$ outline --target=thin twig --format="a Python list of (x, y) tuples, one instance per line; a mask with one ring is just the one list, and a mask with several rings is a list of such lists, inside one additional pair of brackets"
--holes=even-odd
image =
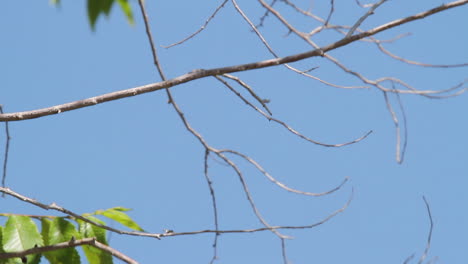
[[(217, 154), (217, 156), (224, 160), (236, 173), (240, 181), (247, 199), (250, 204), (253, 211), (257, 218), (266, 228), (270, 228), (271, 231), (279, 237), (286, 237), (270, 226), (260, 213), (254, 202), (244, 178), (244, 176), (240, 170), (235, 163), (226, 157), (221, 153), (212, 147), (208, 145), (204, 138), (192, 127), (186, 118), (184, 114), (176, 102), (175, 102), (169, 89), (166, 88), (166, 92), (170, 102), (181, 120), (186, 128), (191, 134), (197, 138), (200, 143), (204, 146), (206, 151), (210, 151)], [(163, 81), (167, 81), (165, 77), (158, 59), (157, 60), (156, 51), (147, 16), (142, 0), (139, 0), (140, 7), (145, 23), (146, 31), (153, 55), (153, 59)]]
[[(269, 15), (269, 11), (267, 9), (264, 14), (261, 16), (259, 20), (260, 22), (256, 25), (254, 26), (257, 28), (264, 26), (264, 22), (268, 16)], [(274, 6), (276, 4), (277, 0), (272, 0), (270, 4), (272, 6)]]
[(86, 238), (75, 240), (74, 238), (69, 241), (46, 246), (38, 246), (30, 249), (14, 252), (0, 253), (0, 259), (21, 258), (31, 254), (40, 254), (52, 251), (80, 246), (87, 245), (100, 249), (114, 256), (127, 263), (132, 264), (138, 264), (138, 262), (127, 256), (119, 251), (108, 246), (98, 241), (94, 238)]
[(414, 258), (415, 254), (413, 254), (409, 256), (404, 260), (403, 264), (407, 264)]
[(324, 26), (326, 27), (329, 23), (333, 14), (335, 9), (334, 6), (334, 0), (330, 0), (330, 10), (328, 15), (325, 21)]
[(51, 203), (49, 206), (36, 200), (25, 196), (18, 193), (8, 188), (0, 187), (0, 192), (5, 193), (3, 194), (9, 195), (18, 199), (24, 202), (29, 203), (33, 205), (41, 208), (45, 210), (52, 210), (60, 212), (93, 225), (107, 230), (115, 233), (129, 235), (134, 236), (138, 236), (151, 237), (159, 239), (163, 235), (156, 233), (150, 233), (135, 231), (124, 231), (92, 221), (87, 218), (62, 207), (57, 205), (56, 203)]
[(359, 0), (355, 0), (358, 6), (362, 7), (363, 8), (367, 8), (373, 5), (373, 3), (368, 4), (364, 4), (360, 3), (360, 1)]
[(390, 114), (395, 127), (396, 139), (396, 148), (395, 152), (396, 160), (400, 165), (402, 163), (401, 154), (400, 147), (401, 149), (401, 135), (398, 117), (397, 116), (389, 100), (387, 92), (383, 92), (385, 102), (388, 110)]
[(371, 8), (361, 17), (356, 21), (356, 22), (351, 28), (346, 35), (345, 38), (352, 36), (356, 30), (364, 21), (366, 19), (371, 15), (375, 13), (373, 12), (380, 6), (388, 0), (380, 0), (378, 3), (372, 4)]
[(286, 239), (280, 238), (281, 242), (281, 249), (283, 261), (284, 264), (288, 264), (289, 262), (287, 258), (286, 241), (284, 240)]
[(372, 133), (372, 130), (369, 131), (364, 135), (354, 140), (348, 142), (336, 144), (329, 144), (320, 142), (307, 137), (294, 129), (286, 123), (267, 114), (257, 107), (251, 103), (246, 99), (228, 83), (224, 80), (217, 76), (214, 77), (225, 85), (229, 89), (245, 103), (269, 120), (279, 124), (295, 135), (305, 140), (314, 144), (326, 147), (340, 147), (356, 143), (364, 139)]
[(37, 118), (73, 110), (111, 101), (168, 88), (177, 85), (209, 76), (221, 75), (226, 73), (230, 73), (265, 68), (298, 61), (317, 56), (323, 56), (324, 53), (341, 47), (384, 31), (412, 21), (422, 19), (449, 9), (468, 4), (468, 0), (460, 0), (444, 4), (432, 9), (400, 19), (397, 19), (369, 30), (335, 42), (320, 48), (284, 57), (225, 67), (203, 70), (196, 70), (169, 80), (105, 94), (64, 104), (30, 111), (0, 114), (0, 121), (16, 121)]
[[(9, 151), (10, 141), (11, 139), (9, 130), (9, 126), (8, 122), (5, 122), (5, 131), (6, 139), (4, 157), (3, 167), (2, 180), (2, 187), (5, 187), (6, 182), (7, 170), (8, 157)], [(3, 107), (4, 106), (0, 105), (0, 114), (3, 114)], [(5, 194), (2, 194), (2, 197), (5, 197)]]
[[(403, 122), (403, 138), (404, 138), (401, 150), (401, 153), (399, 161), (400, 164), (403, 163), (408, 141), (408, 137), (407, 120), (406, 114), (401, 98), (399, 93), (395, 93), (396, 98), (399, 106)], [(396, 89), (394, 85), (394, 83), (392, 83), (392, 88)]]
[(272, 113), (268, 107), (265, 102), (266, 100), (261, 98), (255, 93), (251, 87), (239, 78), (235, 76), (227, 74), (223, 74), (222, 76), (223, 76), (230, 79), (235, 81), (240, 85), (246, 89), (251, 95), (253, 97), (257, 100), (270, 115), (272, 115)]
[(309, 196), (322, 196), (330, 194), (340, 189), (349, 179), (348, 177), (344, 177), (346, 178), (336, 187), (332, 189), (325, 192), (319, 193), (306, 192), (289, 187), (272, 176), (261, 166), (254, 160), (246, 155), (236, 151), (232, 150), (220, 150), (220, 152), (230, 153), (239, 156), (251, 164), (255, 167), (269, 180), (281, 188), (289, 192)]
[(162, 69), (157, 53), (152, 34), (150, 29), (149, 22), (146, 10), (144, 5), (143, 0), (138, 0), (139, 5), (140, 9), (144, 22), (145, 26), (146, 34), (148, 38), (150, 46), (152, 53), (153, 61), (158, 71), (160, 76), (163, 81), (166, 81), (166, 78)]
[(224, 0), (216, 9), (212, 14), (199, 29), (185, 38), (177, 42), (166, 46), (162, 46), (162, 47), (167, 49), (177, 45), (179, 45), (189, 40), (197, 35), (206, 28), (206, 27), (209, 23), (224, 6), (228, 1), (229, 0)]
[[(194, 235), (208, 233), (230, 234), (231, 233), (250, 233), (283, 229), (309, 229), (324, 224), (338, 214), (342, 212), (348, 207), (352, 200), (354, 191), (352, 190), (351, 194), (347, 202), (341, 208), (330, 214), (320, 221), (309, 225), (295, 226), (273, 226), (251, 229), (220, 230), (212, 229), (184, 232), (166, 232), (161, 234), (141, 232), (131, 232), (118, 230), (95, 222), (81, 216), (71, 211), (58, 206), (54, 203), (50, 205), (46, 205), (28, 197), (24, 196), (9, 189), (0, 187), (0, 192), (3, 192), (20, 200), (41, 208), (47, 210), (53, 210), (61, 212), (72, 217), (115, 233), (134, 236), (151, 237), (158, 238), (188, 235)], [(49, 217), (48, 215), (43, 217)]]
[[(260, 32), (254, 25), (247, 16), (242, 10), (239, 6), (235, 0), (232, 0), (234, 6), (238, 12), (242, 17), (249, 25), (269, 52), (276, 58), (279, 58), (279, 56), (268, 43), (264, 36)], [(271, 5), (268, 5), (264, 0), (259, 0), (260, 4), (264, 7), (271, 13), (277, 17), (289, 30), (289, 32), (293, 32), (297, 35), (302, 38), (306, 38), (304, 33), (300, 32), (293, 27), (289, 25), (288, 21), (281, 16)], [(333, 84), (311, 75), (306, 73), (305, 71), (301, 71), (287, 63), (283, 63), (286, 68), (304, 76), (314, 79), (323, 83), (330, 86), (347, 89), (352, 88), (368, 88), (366, 87), (362, 87), (350, 86), (350, 87)], [(320, 46), (313, 44), (313, 47), (320, 50)], [(313, 43), (310, 39), (307, 39), (309, 43)], [(333, 7), (331, 11), (333, 13)], [(324, 56), (321, 53), (320, 56)]]
[[(209, 153), (210, 153), (208, 149), (206, 149), (204, 159), (204, 174), (209, 188), (210, 194), (212, 200), (213, 214), (215, 230), (219, 230), (218, 219), (218, 214), (217, 209), (216, 198), (214, 190), (212, 181), (208, 173), (208, 159)], [(213, 245), (213, 256), (210, 262), (210, 264), (214, 263), (214, 262), (217, 258), (217, 244), (219, 233), (215, 233), (215, 235)]]
[(250, 229), (225, 230), (205, 230), (186, 232), (178, 232), (170, 233), (163, 236), (173, 236), (190, 235), (206, 233), (218, 233), (222, 234), (239, 233), (251, 233), (265, 231), (270, 231), (274, 229), (277, 230), (286, 230), (305, 229), (309, 229), (314, 228), (327, 222), (340, 213), (347, 209), (353, 199), (354, 189), (352, 189), (351, 194), (347, 202), (339, 209), (330, 214), (318, 222), (309, 225), (295, 226), (275, 226), (258, 228)]
[(452, 64), (432, 64), (424, 63), (407, 59), (404, 58), (396, 55), (392, 53), (383, 47), (382, 42), (381, 40), (378, 40), (374, 38), (371, 38), (380, 50), (385, 54), (391, 57), (392, 58), (408, 64), (415, 65), (423, 67), (436, 68), (450, 68), (467, 67), (468, 63)]
[(429, 232), (425, 249), (423, 254), (420, 258), (418, 262), (418, 264), (421, 264), (426, 258), (431, 245), (431, 241), (433, 228), (433, 221), (431, 212), (429, 204), (424, 195), (423, 198), (425, 204), (430, 222), (430, 228)]

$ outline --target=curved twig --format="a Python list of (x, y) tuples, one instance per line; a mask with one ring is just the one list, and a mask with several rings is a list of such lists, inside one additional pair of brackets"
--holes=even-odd
[[(6, 137), (5, 148), (3, 164), (2, 181), (1, 180), (2, 187), (5, 187), (7, 172), (8, 156), (9, 152), (10, 140), (11, 140), (10, 133), (9, 129), (8, 122), (5, 122), (5, 133)], [(0, 114), (3, 114), (3, 107), (4, 106), (0, 105)], [(4, 194), (2, 194), (2, 197), (4, 197)]]
[(373, 131), (371, 130), (361, 137), (348, 142), (336, 144), (330, 144), (319, 142), (307, 137), (294, 129), (284, 122), (267, 114), (258, 108), (247, 100), (228, 83), (216, 75), (215, 78), (225, 85), (229, 89), (245, 103), (259, 113), (269, 120), (279, 124), (295, 135), (305, 140), (314, 144), (326, 147), (340, 147), (353, 144), (361, 141), (369, 136)]
[(220, 9), (224, 7), (224, 6), (228, 1), (229, 0), (224, 0), (216, 9), (212, 14), (199, 29), (185, 38), (179, 41), (172, 44), (166, 46), (162, 46), (162, 47), (167, 49), (183, 43), (189, 40), (197, 35), (206, 28), (206, 27), (209, 23), (216, 15), (220, 10)]
[(343, 181), (336, 187), (330, 190), (321, 193), (317, 193), (307, 192), (299, 190), (289, 187), (285, 184), (279, 181), (268, 173), (265, 169), (254, 160), (246, 155), (236, 151), (232, 150), (220, 150), (220, 152), (230, 153), (241, 157), (258, 169), (266, 178), (281, 188), (287, 191), (298, 194), (309, 196), (322, 196), (330, 194), (340, 189), (349, 179), (348, 177), (345, 177)]
[(302, 60), (308, 58), (319, 56), (323, 56), (324, 53), (341, 47), (351, 43), (412, 21), (419, 20), (443, 11), (463, 5), (468, 4), (468, 0), (459, 0), (444, 4), (426, 11), (403, 18), (392, 21), (369, 30), (335, 42), (320, 48), (288, 56), (251, 63), (230, 66), (203, 70), (204, 69), (196, 70), (169, 80), (105, 94), (98, 96), (59, 105), (30, 111), (0, 114), (0, 121), (16, 121), (37, 118), (69, 111), (94, 105), (137, 95), (171, 87), (184, 83), (209, 76), (221, 75), (226, 73), (230, 73), (270, 67)]

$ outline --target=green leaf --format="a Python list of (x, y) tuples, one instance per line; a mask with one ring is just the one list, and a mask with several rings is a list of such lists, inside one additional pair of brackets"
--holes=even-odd
[(127, 215), (124, 211), (128, 211), (132, 209), (130, 209), (125, 208), (121, 207), (114, 207), (116, 208), (112, 208), (105, 210), (99, 210), (94, 213), (101, 215), (102, 215), (113, 220), (118, 222), (123, 225), (131, 229), (139, 231), (144, 231), (136, 222)]
[[(3, 228), (4, 227), (0, 226), (0, 253), (4, 253), (2, 240), (3, 234)], [(14, 259), (0, 259), (0, 264), (15, 264)]]
[(55, 5), (59, 7), (61, 3), (61, 1), (59, 0), (50, 0), (50, 4)]
[(109, 14), (112, 6), (114, 2), (114, 0), (88, 0), (87, 2), (88, 16), (89, 20), (92, 30), (95, 30), (95, 25), (97, 20), (101, 13), (105, 14), (107, 17)]
[[(51, 245), (63, 242), (69, 241), (73, 238), (80, 238), (80, 234), (76, 229), (74, 224), (61, 217), (51, 220), (43, 218), (41, 222), (42, 222), (42, 236), (44, 240), (44, 245)], [(78, 253), (75, 248), (67, 248), (65, 249), (57, 250), (44, 253), (45, 257), (49, 260), (50, 263), (57, 264), (80, 264), (80, 258)]]
[(0, 226), (0, 253), (6, 252), (3, 250), (3, 228), (4, 227)]
[[(6, 252), (12, 252), (21, 251), (32, 248), (36, 246), (42, 246), (43, 242), (41, 236), (38, 231), (37, 227), (30, 217), (22, 216), (10, 216), (7, 221), (3, 230), (3, 250)], [(39, 263), (41, 255), (38, 254), (34, 255), (27, 255), (27, 264), (35, 264)], [(15, 262), (19, 260), (20, 259), (15, 259)]]
[[(87, 238), (91, 237), (95, 237), (97, 241), (107, 245), (106, 234), (106, 230), (83, 221), (78, 219), (77, 221), (79, 225), (79, 231), (82, 237)], [(83, 250), (86, 256), (89, 263), (98, 264), (112, 264), (112, 256), (108, 253), (94, 247), (90, 246), (83, 246)], [(83, 216), (97, 223), (104, 224), (104, 222), (97, 218), (87, 214), (83, 215)]]
[(127, 18), (128, 23), (132, 25), (134, 25), (135, 24), (131, 7), (128, 1), (129, 0), (117, 0), (120, 6), (122, 11), (123, 11)]

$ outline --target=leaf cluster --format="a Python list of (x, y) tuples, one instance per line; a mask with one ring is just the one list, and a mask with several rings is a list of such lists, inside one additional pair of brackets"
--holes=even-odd
[[(41, 228), (41, 232), (39, 232), (38, 227), (32, 216), (14, 215), (9, 215), (7, 220), (4, 226), (0, 226), (0, 264), (18, 264), (22, 263), (37, 264), (41, 261), (42, 254), (28, 255), (22, 258), (16, 258), (2, 259), (2, 253), (15, 252), (19, 252), (37, 247), (48, 246), (77, 239), (90, 238), (94, 238), (99, 242), (108, 246), (106, 235), (107, 230), (93, 225), (82, 220), (69, 217), (33, 216), (39, 220)], [(144, 231), (140, 226), (125, 213), (131, 209), (120, 207), (116, 207), (103, 210), (98, 210), (92, 213), (83, 214), (82, 216), (96, 223), (105, 225), (105, 222), (95, 216), (100, 215), (117, 222), (133, 230)], [(81, 264), (80, 256), (76, 248), (71, 247), (47, 252), (43, 254), (50, 264)], [(83, 245), (82, 249), (87, 259), (88, 263), (105, 264), (113, 264), (112, 256), (109, 253), (88, 245)]]
[[(116, 1), (120, 7), (120, 8), (125, 15), (129, 24), (134, 25), (134, 19), (132, 9), (130, 4), (128, 0), (87, 0), (87, 9), (89, 22), (92, 30), (94, 31), (96, 26), (96, 22), (100, 15), (104, 15), (108, 17), (113, 6)], [(61, 0), (51, 0), (51, 3), (59, 7)]]

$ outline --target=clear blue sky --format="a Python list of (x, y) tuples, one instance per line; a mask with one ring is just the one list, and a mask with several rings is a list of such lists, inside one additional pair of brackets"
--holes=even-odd
[[(276, 225), (302, 225), (316, 222), (343, 205), (354, 187), (355, 195), (349, 208), (326, 224), (313, 229), (285, 233), (296, 238), (287, 242), (288, 256), (293, 263), (401, 263), (414, 252), (418, 259), (424, 249), (430, 224), (422, 197), (426, 196), (430, 204), (435, 224), (429, 257), (438, 257), (441, 263), (466, 263), (468, 182), (468, 154), (467, 95), (443, 100), (434, 100), (412, 95), (402, 97), (408, 120), (409, 139), (405, 162), (401, 165), (395, 162), (395, 131), (381, 92), (374, 90), (345, 90), (328, 87), (279, 67), (236, 74), (269, 100), (274, 115), (313, 139), (329, 143), (347, 142), (373, 129), (373, 134), (360, 143), (341, 148), (325, 148), (302, 141), (281, 127), (262, 118), (211, 77), (172, 88), (175, 98), (191, 123), (213, 147), (238, 150), (254, 158), (274, 176), (293, 187), (314, 192), (327, 191), (349, 176), (351, 180), (338, 193), (318, 198), (298, 196), (279, 189), (242, 160), (234, 158), (244, 172), (258, 206), (269, 223)], [(7, 184), (13, 190), (46, 203), (55, 202), (79, 214), (116, 206), (134, 208), (130, 215), (148, 232), (161, 232), (165, 228), (188, 231), (213, 228), (211, 200), (203, 174), (203, 148), (183, 127), (163, 92), (156, 92), (61, 114), (28, 121), (10, 123), (12, 139)], [(0, 24), (2, 37), (0, 53), (0, 102), (7, 112), (37, 109), (159, 81), (153, 65), (142, 21), (135, 4), (136, 26), (130, 27), (116, 5), (108, 19), (100, 18), (96, 32), (91, 32), (87, 19), (85, 1), (64, 1), (59, 9), (43, 1), (20, 2), (4, 1)], [(161, 61), (167, 75), (171, 78), (197, 68), (209, 68), (270, 59), (270, 55), (229, 3), (201, 35), (183, 45), (166, 50), (159, 47)], [(386, 32), (376, 37), (389, 38), (409, 31), (412, 35), (386, 47), (392, 51), (409, 59), (440, 64), (468, 62), (467, 6), (463, 6)], [(396, 76), (421, 89), (443, 89), (467, 79), (467, 69), (423, 69), (398, 62), (381, 54), (373, 44), (355, 43), (330, 53), (346, 65), (372, 78)], [(143, 263), (207, 263), (212, 255), (212, 234), (169, 238), (160, 241), (112, 234), (110, 238), (112, 246)], [(219, 2), (201, 4), (195, 1), (147, 1), (154, 36), (158, 45), (166, 45), (182, 39), (200, 26)], [(260, 227), (249, 206), (237, 177), (232, 170), (210, 158), (210, 170), (218, 200), (221, 229), (238, 229)], [(252, 234), (222, 235), (219, 240), (219, 263), (282, 263), (280, 241), (270, 232)], [(439, 5), (444, 1), (400, 1), (387, 2), (363, 25), (365, 29)], [(310, 49), (269, 16), (262, 31), (281, 56), (305, 51)], [(321, 66), (313, 73), (328, 81), (345, 85), (360, 85), (358, 81), (322, 59), (311, 59), (295, 65), (304, 69)], [(331, 22), (350, 24), (365, 12), (352, 2), (336, 1), (336, 13)], [(9, 197), (0, 201), (0, 212), (54, 215)], [(316, 25), (277, 3), (301, 30), (311, 29)], [(241, 6), (256, 23), (262, 13), (256, 1), (239, 1)], [(323, 45), (339, 39), (339, 35), (330, 33), (315, 41)], [(326, 7), (317, 2), (317, 11), (323, 15)], [(2, 143), (6, 137), (2, 131), (0, 138)]]

